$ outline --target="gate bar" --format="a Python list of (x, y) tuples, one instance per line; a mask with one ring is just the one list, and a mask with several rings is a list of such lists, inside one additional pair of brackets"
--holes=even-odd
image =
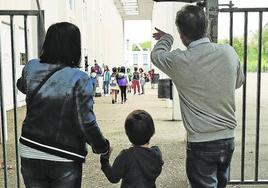
[(248, 40), (248, 12), (245, 12), (244, 15), (244, 37), (243, 62), (243, 70), (245, 78), (244, 84), (243, 87), (243, 97), (242, 102), (243, 100), (242, 107), (242, 129), (241, 148), (241, 181), (244, 181), (245, 167), (245, 140), (246, 122), (246, 110), (247, 104), (246, 106), (247, 90), (247, 52), (248, 48), (247, 44)]
[(259, 14), (259, 29), (258, 48), (258, 60), (257, 79), (257, 95), (256, 114), (256, 135), (255, 152), (256, 152), (255, 157), (255, 181), (259, 180), (258, 179), (259, 157), (259, 141), (260, 123), (260, 98), (261, 92), (260, 94), (261, 84), (261, 72), (262, 54), (262, 28), (263, 16), (263, 12), (260, 11)]
[(219, 12), (268, 12), (268, 8), (221, 8), (223, 9), (219, 9)]
[(237, 185), (257, 185), (264, 184), (262, 185), (267, 184), (268, 184), (268, 180), (261, 180), (259, 179), (258, 181), (250, 180), (246, 180), (242, 182), (239, 180), (233, 180), (229, 182), (228, 183), (228, 184)]
[(1, 36), (0, 39), (0, 102), (1, 114), (2, 136), (2, 150), (3, 154), (4, 174), (4, 188), (7, 188), (7, 165), (6, 158), (7, 160), (6, 153), (6, 136), (5, 131), (6, 133), (5, 120), (4, 104), (3, 95), (4, 97), (3, 90), (2, 72), (2, 59), (1, 42)]
[(229, 43), (232, 47), (233, 45), (233, 12), (230, 12), (230, 20), (229, 35)]
[(25, 57), (27, 63), (28, 61), (28, 57), (29, 59), (28, 53), (29, 49), (28, 48), (28, 28), (27, 19), (27, 15), (24, 15), (24, 32), (25, 46)]
[(13, 104), (14, 110), (13, 108), (14, 122), (15, 141), (16, 155), (16, 164), (17, 182), (17, 186), (18, 188), (20, 187), (20, 183), (19, 176), (20, 178), (19, 170), (19, 166), (18, 147), (18, 140), (17, 121), (17, 97), (16, 92), (17, 94), (16, 85), (16, 61), (15, 46), (14, 31), (15, 27), (14, 26), (14, 15), (11, 15), (10, 18), (10, 22), (11, 40), (11, 45), (12, 63), (12, 74), (13, 98)]
[(0, 10), (0, 15), (5, 16), (9, 15), (20, 16), (18, 15), (22, 16), (25, 15), (34, 16), (38, 16), (39, 12), (38, 10)]

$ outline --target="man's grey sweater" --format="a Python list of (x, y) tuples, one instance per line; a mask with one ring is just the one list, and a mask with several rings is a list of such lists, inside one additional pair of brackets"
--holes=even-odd
[(189, 45), (187, 50), (183, 50), (177, 49), (170, 52), (173, 42), (173, 37), (166, 33), (156, 44), (151, 54), (151, 59), (154, 65), (160, 69), (172, 79), (178, 91), (180, 100), (180, 105), (183, 123), (187, 131), (187, 138), (189, 142), (202, 142), (230, 138), (234, 137), (234, 130), (237, 125), (235, 115), (235, 89), (240, 87), (244, 81), (244, 76), (240, 64), (239, 59), (234, 49), (228, 45), (221, 45), (210, 42), (208, 38), (203, 38), (193, 42)]

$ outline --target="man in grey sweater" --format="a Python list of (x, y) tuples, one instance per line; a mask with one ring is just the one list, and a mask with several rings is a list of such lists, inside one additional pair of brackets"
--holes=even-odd
[(198, 6), (189, 5), (182, 8), (177, 14), (176, 23), (181, 39), (187, 50), (176, 49), (170, 52), (173, 42), (173, 37), (156, 28), (157, 32), (152, 35), (158, 41), (151, 53), (151, 59), (154, 65), (160, 69), (172, 79), (179, 93), (181, 113), (184, 125), (187, 131), (187, 149), (186, 170), (188, 178), (192, 188), (226, 187), (228, 176), (228, 170), (234, 149), (234, 130), (237, 125), (235, 115), (235, 89), (239, 88), (244, 82), (244, 76), (240, 64), (239, 59), (234, 49), (228, 45), (221, 45), (213, 43), (206, 37), (207, 33), (207, 20), (204, 11)]

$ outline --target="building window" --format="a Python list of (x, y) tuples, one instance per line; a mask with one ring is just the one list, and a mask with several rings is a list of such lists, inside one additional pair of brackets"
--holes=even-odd
[(75, 8), (75, 0), (69, 0), (69, 5), (71, 10), (74, 10)]
[(138, 67), (138, 54), (133, 54), (133, 65), (134, 67)]
[(148, 54), (143, 54), (143, 69), (147, 72), (149, 70), (148, 63), (149, 65), (148, 60)]

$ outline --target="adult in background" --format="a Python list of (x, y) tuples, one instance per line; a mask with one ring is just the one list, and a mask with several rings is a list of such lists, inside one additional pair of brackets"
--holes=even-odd
[(109, 93), (109, 89), (110, 79), (111, 77), (109, 69), (107, 65), (104, 65), (103, 81), (104, 96), (105, 95), (106, 97)]
[(96, 58), (94, 61), (94, 69), (97, 75), (101, 75), (102, 74), (102, 70), (98, 63), (97, 62)]
[(127, 100), (127, 96), (126, 91), (128, 84), (128, 79), (126, 73), (125, 68), (123, 65), (120, 69), (120, 73), (119, 71), (117, 79), (121, 94), (121, 104), (125, 103)]
[(139, 81), (140, 77), (138, 70), (138, 68), (136, 67), (134, 67), (133, 78), (132, 85), (133, 83), (134, 94), (135, 96), (137, 89), (138, 91), (139, 95), (140, 93), (140, 85)]
[(27, 188), (45, 188), (49, 187), (66, 188), (77, 188), (81, 187), (82, 170), (82, 164), (85, 160), (87, 154), (86, 143), (90, 144), (94, 153), (101, 154), (109, 153), (109, 143), (103, 136), (98, 126), (93, 109), (92, 91), (93, 91), (92, 81), (86, 73), (78, 69), (81, 57), (81, 46), (80, 31), (75, 25), (65, 22), (57, 23), (49, 27), (45, 39), (42, 52), (40, 59), (35, 59), (28, 62), (23, 69), (21, 78), (17, 82), (17, 87), (22, 93), (26, 94), (27, 114), (22, 126), (22, 133), (20, 139), (21, 172)]
[(235, 114), (235, 89), (239, 88), (244, 82), (244, 77), (238, 56), (233, 48), (228, 45), (221, 45), (213, 43), (206, 37), (207, 33), (207, 20), (204, 12), (199, 6), (188, 5), (177, 12), (176, 23), (182, 42), (188, 48), (185, 50), (177, 49), (170, 52), (173, 42), (173, 37), (158, 29), (152, 36), (158, 41), (151, 54), (152, 63), (165, 73), (172, 79), (176, 86), (179, 94), (183, 122), (187, 132), (187, 147), (186, 170), (188, 178), (192, 188), (206, 188), (210, 187), (219, 188), (226, 187), (228, 175), (228, 170), (234, 149), (234, 132), (237, 125)]

